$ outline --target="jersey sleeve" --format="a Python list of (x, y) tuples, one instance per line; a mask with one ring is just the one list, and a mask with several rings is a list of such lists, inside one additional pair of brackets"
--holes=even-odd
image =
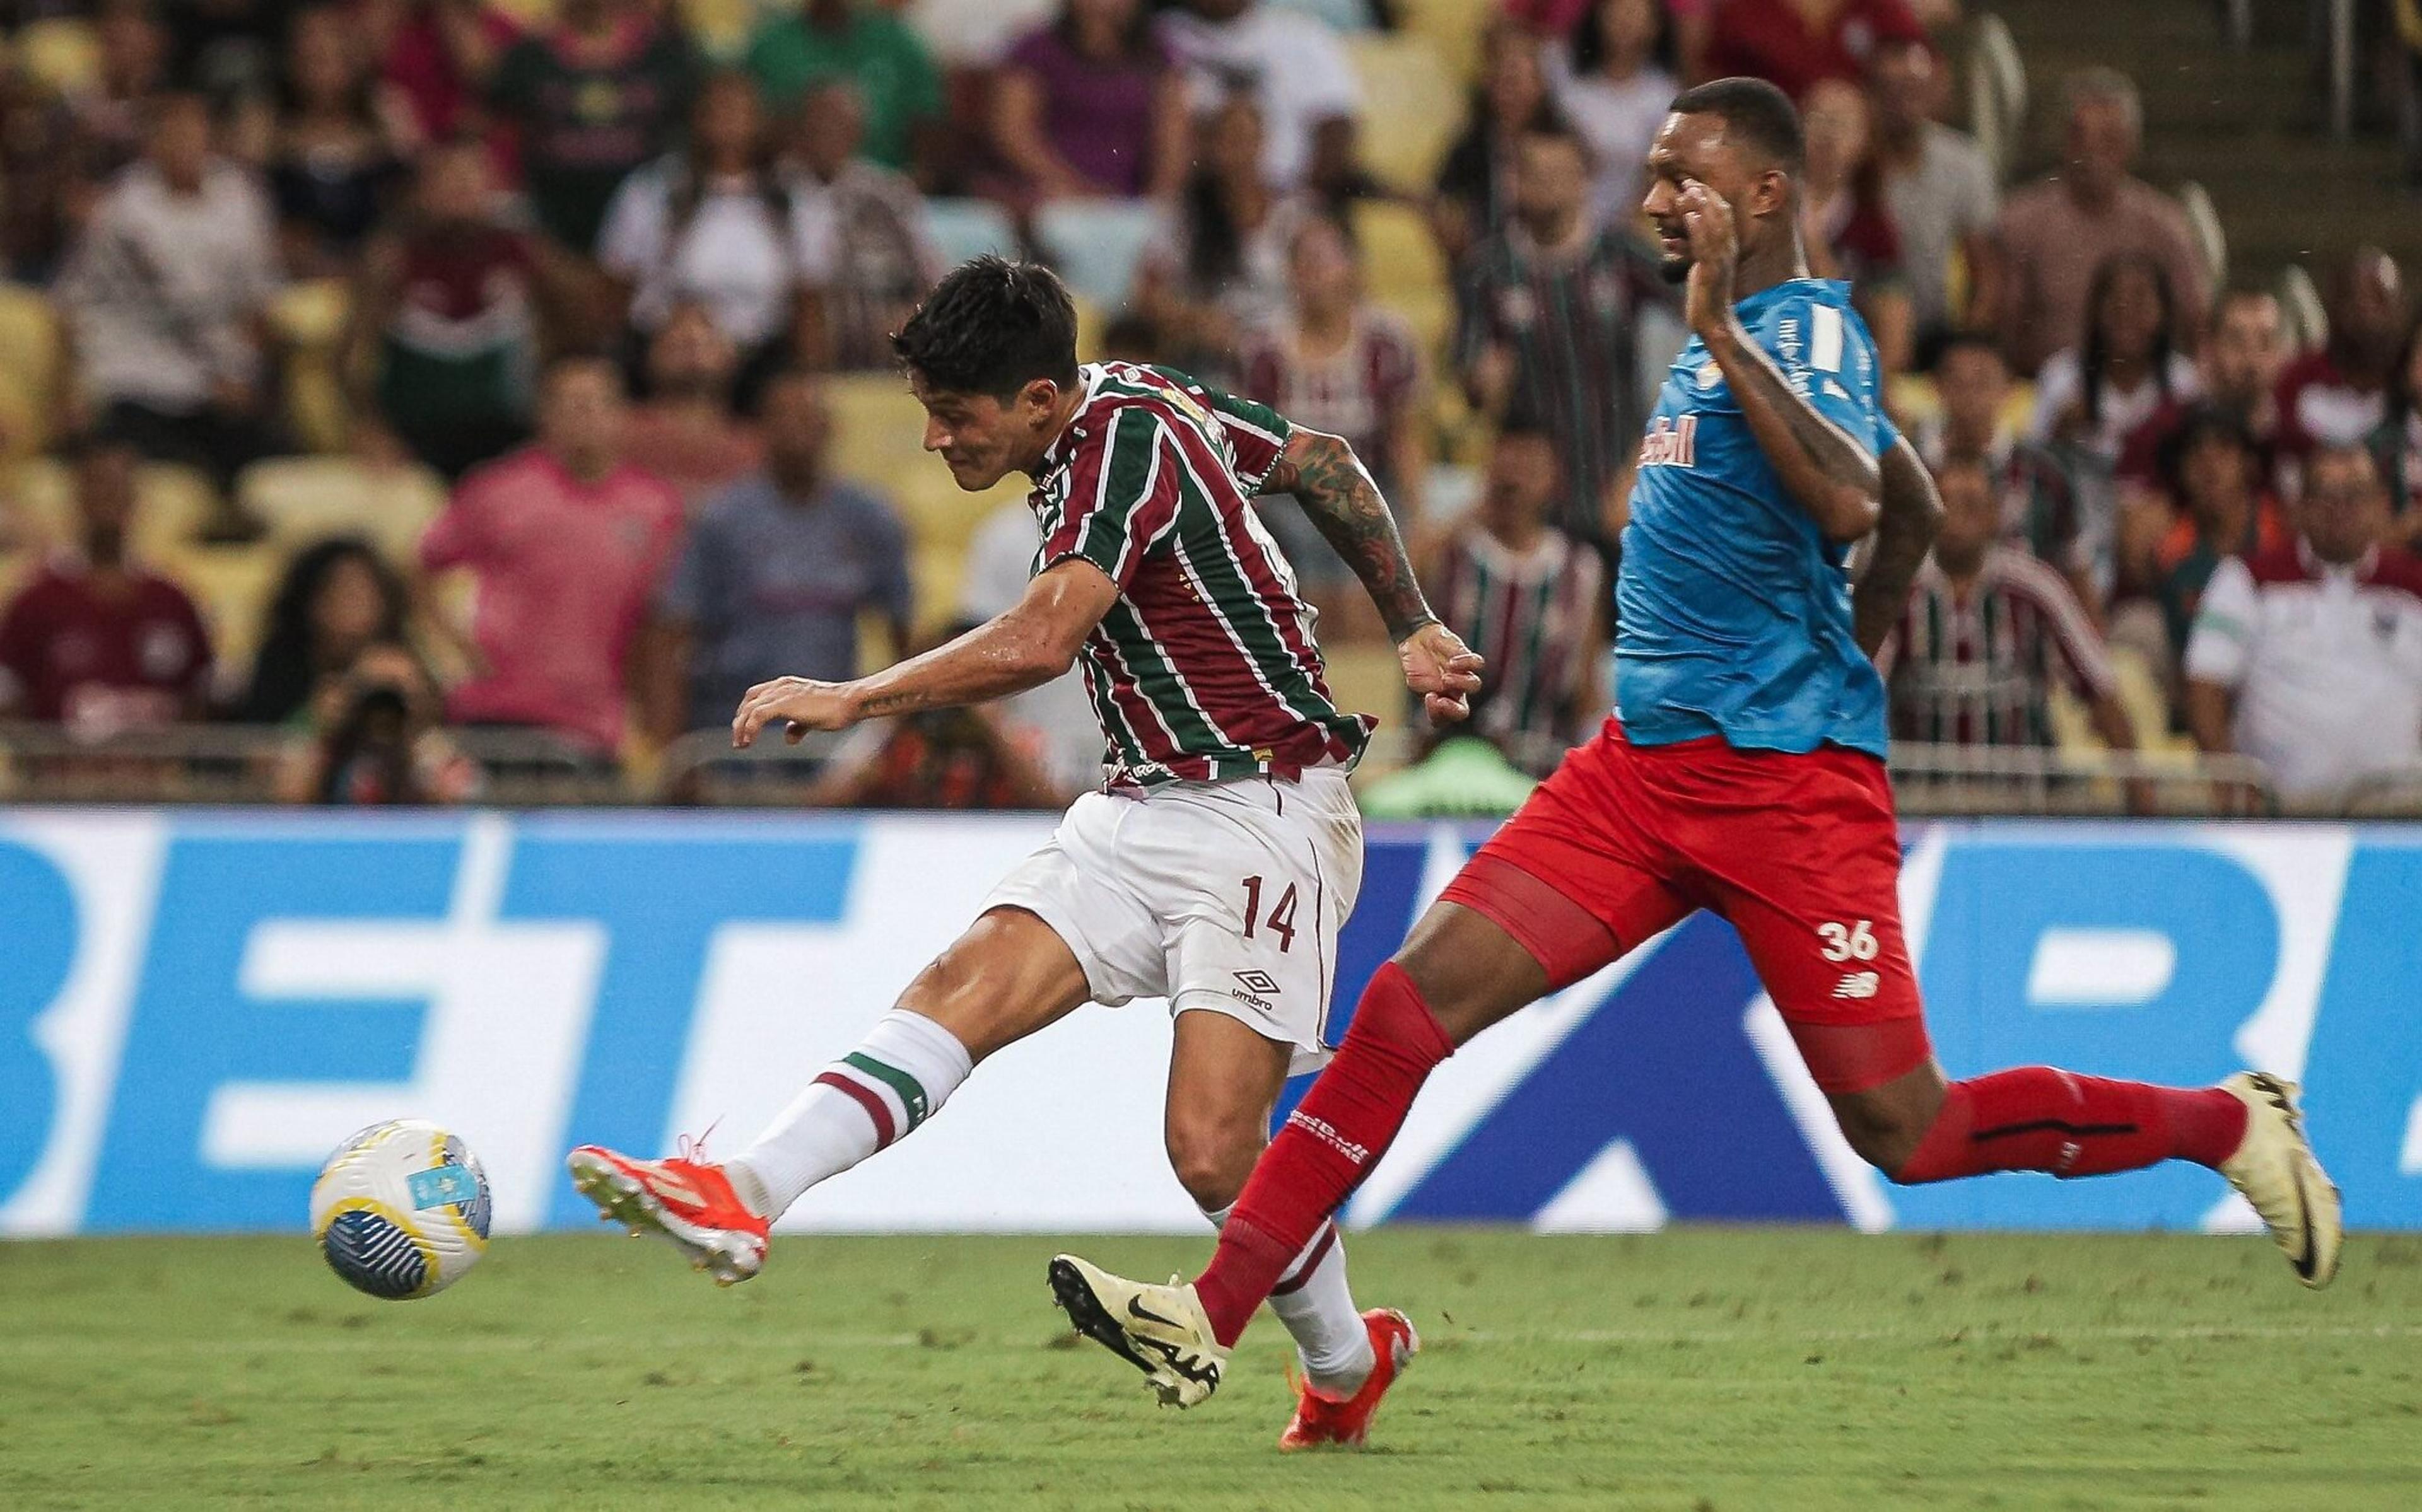
[(1878, 458), (1899, 439), (1879, 402), (1880, 377), (1872, 341), (1855, 313), (1821, 300), (1797, 297), (1778, 304), (1760, 332), (1760, 342), (1794, 393), (1809, 401), (1821, 416)]
[(1081, 558), (1097, 567), (1124, 591), (1146, 555), (1175, 525), (1183, 461), (1161, 419), (1148, 409), (1133, 407), (1117, 412), (1098, 445), (1087, 448), (1069, 468), (1067, 491), (1055, 522), (1045, 538), (1039, 558), (1041, 570), (1071, 558)]
[(1219, 425), (1236, 458), (1235, 471), (1249, 497), (1257, 492), (1276, 465), (1293, 430), (1293, 424), (1269, 405), (1213, 388), (1169, 368), (1156, 368), (1164, 377), (1179, 384), (1205, 407)]
[(2229, 557), (2216, 567), (2202, 595), (2187, 647), (2183, 668), (2188, 678), (2235, 688), (2242, 682), (2255, 642), (2259, 614), (2258, 595), (2249, 569), (2241, 559)]

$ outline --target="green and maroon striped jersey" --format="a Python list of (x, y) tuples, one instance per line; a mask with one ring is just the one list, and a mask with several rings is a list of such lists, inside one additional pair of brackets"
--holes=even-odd
[(1043, 534), (1035, 570), (1076, 557), (1091, 562), (1115, 581), (1121, 594), (1082, 647), (1079, 663), (1109, 746), (1115, 784), (1150, 787), (1182, 779), (1215, 781), (1322, 766), (1348, 768), (1360, 756), (1376, 721), (1341, 711), (1329, 694), (1313, 631), (1315, 615), (1298, 594), (1293, 570), (1257, 517), (1251, 499), (1279, 460), (1291, 427), (1266, 406), (1220, 393), (1168, 369), (1113, 362), (1083, 367), (1084, 400), (1048, 448), (1031, 499)]

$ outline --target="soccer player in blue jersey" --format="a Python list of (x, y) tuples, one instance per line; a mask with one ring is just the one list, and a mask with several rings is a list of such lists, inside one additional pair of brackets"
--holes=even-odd
[[(1897, 910), (1898, 833), (1885, 770), (1885, 691), (1869, 659), (1899, 614), (1942, 508), (1921, 462), (1883, 413), (1876, 351), (1842, 284), (1809, 277), (1799, 237), (1801, 129), (1788, 99), (1764, 81), (1723, 78), (1679, 95), (1653, 144), (1645, 210), (1657, 226), (1665, 276), (1686, 286), (1690, 341), (1669, 372), (1640, 455), (1619, 574), (1616, 712), (1467, 865), (1362, 995), (1345, 1044), (1259, 1161), (1204, 1272), (1191, 1285), (1137, 1286), (1067, 1255), (1052, 1263), (1054, 1294), (1079, 1329), (1141, 1368), (1166, 1401), (1191, 1406), (1216, 1388), (1230, 1347), (1293, 1257), (1387, 1149), (1428, 1071), (1470, 1037), (1540, 997), (1587, 976), (1701, 907), (1731, 921), (1852, 1148), (1895, 1181), (1913, 1184), (2010, 1169), (2080, 1177), (2183, 1159), (2214, 1168), (2249, 1199), (2304, 1282), (2319, 1287), (2335, 1274), (2341, 1238), (2338, 1196), (2311, 1154), (2288, 1083), (2246, 1071), (2210, 1088), (2177, 1089), (2030, 1067), (1952, 1083), (1933, 1059)], [(1852, 581), (1851, 547), (1875, 536), (1864, 574)]]

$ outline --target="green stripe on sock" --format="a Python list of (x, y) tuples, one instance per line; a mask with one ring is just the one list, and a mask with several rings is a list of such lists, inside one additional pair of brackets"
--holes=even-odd
[(844, 1063), (884, 1083), (898, 1096), (906, 1113), (906, 1127), (902, 1132), (912, 1130), (923, 1121), (929, 1111), (928, 1098), (920, 1083), (907, 1073), (857, 1052), (843, 1056)]

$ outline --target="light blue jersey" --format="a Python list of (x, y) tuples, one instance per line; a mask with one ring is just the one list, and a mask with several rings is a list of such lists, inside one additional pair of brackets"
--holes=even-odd
[[(1617, 583), (1616, 704), (1628, 740), (1644, 746), (1717, 735), (1735, 748), (1805, 753), (1829, 742), (1883, 756), (1887, 739), (1885, 689), (1854, 639), (1846, 547), (1826, 542), (1813, 518), (1787, 492), (1759, 447), (1715, 362), (1694, 335), (1669, 371), (1643, 446)], [(1879, 457), (1899, 440), (1882, 410), (1875, 346), (1841, 282), (1796, 278), (1754, 294), (1736, 306), (1743, 326), (1793, 388), (1860, 446)]]

